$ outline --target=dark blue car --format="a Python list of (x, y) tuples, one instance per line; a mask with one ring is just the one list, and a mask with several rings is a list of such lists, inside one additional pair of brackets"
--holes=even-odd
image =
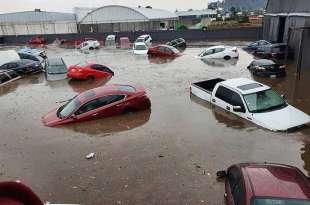
[(246, 50), (255, 52), (256, 51), (259, 49), (263, 48), (264, 47), (273, 44), (265, 40), (258, 40), (260, 41), (256, 41), (251, 43), (247, 46), (245, 48)]
[(44, 69), (43, 68), (40, 62), (27, 59), (22, 59), (20, 60), (14, 61), (4, 64), (1, 67), (0, 65), (0, 70), (13, 70), (19, 74), (23, 74), (36, 73), (40, 72)]
[(286, 76), (285, 65), (276, 63), (274, 61), (266, 59), (262, 59), (258, 60), (254, 60), (247, 68), (251, 71), (253, 75), (261, 77), (282, 77)]

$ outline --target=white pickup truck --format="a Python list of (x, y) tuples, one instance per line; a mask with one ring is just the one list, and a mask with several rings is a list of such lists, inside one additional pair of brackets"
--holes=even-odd
[(227, 80), (218, 78), (210, 80), (194, 83), (192, 84), (190, 89), (192, 94), (226, 110), (260, 126), (273, 131), (290, 131), (305, 125), (309, 125), (310, 121), (310, 116), (307, 114), (297, 109), (285, 102), (285, 100), (269, 87), (265, 85), (255, 81), (243, 78), (239, 78)]

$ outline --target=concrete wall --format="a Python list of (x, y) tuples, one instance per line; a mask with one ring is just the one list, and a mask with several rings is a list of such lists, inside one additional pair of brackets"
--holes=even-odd
[[(95, 38), (99, 40), (104, 40), (108, 34), (116, 34), (117, 38), (122, 37), (129, 37), (132, 42), (139, 36), (143, 34), (150, 34), (155, 42), (166, 42), (178, 38), (182, 37), (187, 41), (204, 41), (227, 40), (257, 40), (262, 38), (262, 28), (258, 27), (259, 28), (245, 28), (225, 29), (209, 30), (205, 31), (201, 30), (170, 31), (161, 31), (139, 32), (119, 32), (111, 33), (113, 32), (100, 33), (78, 34), (58, 34), (42, 35), (50, 44), (57, 38), (62, 38), (66, 39), (75, 40), (81, 39), (86, 37), (90, 37)], [(23, 44), (27, 42), (36, 35), (21, 35), (19, 36), (4, 36), (4, 42), (10, 44)]]
[(0, 23), (0, 36), (10, 36), (15, 35), (13, 36), (26, 35), (33, 35), (50, 34), (54, 34), (73, 33), (77, 33), (77, 26), (75, 22), (56, 22), (58, 23), (52, 22), (44, 22), (40, 23), (29, 23), (25, 24), (17, 23)]

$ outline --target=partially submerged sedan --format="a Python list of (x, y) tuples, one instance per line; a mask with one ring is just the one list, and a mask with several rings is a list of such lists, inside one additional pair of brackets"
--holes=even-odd
[(220, 45), (222, 46), (216, 46), (210, 47), (206, 49), (197, 56), (197, 58), (202, 59), (222, 59), (229, 60), (233, 58), (237, 58), (239, 57), (239, 53), (237, 47), (235, 47)]
[(111, 78), (114, 74), (114, 73), (111, 69), (106, 66), (98, 64), (89, 64), (81, 63), (81, 64), (70, 66), (68, 69), (67, 77), (69, 78), (85, 80), (87, 79), (104, 78)]
[(251, 62), (249, 66), (247, 68), (251, 71), (253, 75), (261, 77), (282, 77), (286, 76), (285, 65), (281, 64), (279, 64), (271, 60), (265, 59), (258, 59), (260, 60), (255, 60)]
[(13, 70), (19, 74), (24, 74), (37, 73), (42, 71), (43, 69), (43, 68), (40, 62), (27, 59), (20, 59), (22, 60), (13, 61), (0, 66), (0, 70)]
[(267, 163), (245, 163), (241, 164), (232, 165), (227, 171), (220, 171), (216, 173), (219, 178), (225, 178), (225, 194), (224, 194), (226, 205), (310, 205), (310, 181), (298, 168), (286, 165)]
[(176, 57), (180, 56), (180, 52), (175, 48), (171, 46), (165, 45), (160, 45), (158, 46), (157, 46), (149, 48), (148, 53), (146, 53), (150, 56), (163, 57)]
[(58, 109), (54, 109), (41, 119), (43, 123), (46, 126), (52, 127), (69, 123), (77, 122), (99, 118), (108, 117), (119, 114), (149, 109), (151, 105), (149, 98), (147, 97), (145, 89), (141, 87), (136, 86), (122, 85), (111, 85), (100, 87), (86, 91), (78, 95), (70, 100)]

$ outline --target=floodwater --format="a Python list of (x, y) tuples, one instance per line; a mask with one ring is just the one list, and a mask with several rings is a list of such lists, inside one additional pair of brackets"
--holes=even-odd
[[(111, 80), (81, 81), (70, 81), (66, 80), (47, 82), (43, 74), (29, 76), (0, 88), (0, 114), (1, 124), (0, 147), (0, 180), (21, 180), (34, 189), (43, 200), (58, 203), (79, 203), (87, 205), (118, 204), (184, 204), (193, 205), (202, 204), (223, 205), (224, 186), (223, 182), (217, 182), (215, 174), (217, 170), (224, 169), (232, 164), (242, 162), (273, 162), (290, 164), (298, 167), (306, 174), (310, 175), (310, 128), (307, 127), (294, 133), (275, 133), (257, 127), (253, 124), (212, 106), (190, 95), (189, 89), (190, 83), (217, 77), (230, 78), (242, 76), (252, 78), (246, 67), (254, 57), (240, 49), (240, 60), (226, 61), (219, 60), (204, 62), (194, 57), (202, 48), (188, 48), (180, 58), (167, 60), (149, 59), (145, 56), (134, 56), (130, 51), (114, 50), (101, 50), (83, 54), (75, 50), (68, 50), (50, 47), (47, 51), (49, 57), (63, 57), (68, 66), (82, 62), (94, 62), (110, 65), (116, 74)], [(142, 112), (53, 128), (44, 127), (41, 122), (41, 117), (58, 104), (55, 103), (68, 99), (85, 90), (106, 84), (112, 83), (144, 85), (152, 102), (151, 110)], [(309, 87), (310, 73), (304, 73), (300, 81), (295, 81), (294, 68), (288, 68), (288, 77), (281, 79), (255, 79), (271, 86), (280, 93), (285, 93), (289, 102), (310, 115), (310, 96)], [(85, 155), (96, 152), (96, 158), (86, 161)]]

